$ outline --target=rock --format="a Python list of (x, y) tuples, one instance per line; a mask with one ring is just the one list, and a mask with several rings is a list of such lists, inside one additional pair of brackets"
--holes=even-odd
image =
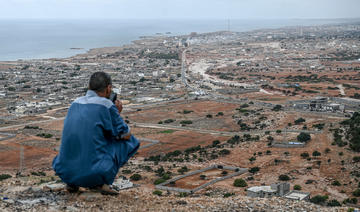
[(50, 183), (52, 184), (47, 184), (43, 186), (43, 190), (58, 191), (65, 189), (66, 185), (61, 183)]
[(116, 179), (112, 185), (114, 189), (118, 191), (121, 190), (134, 187), (134, 184), (128, 180), (127, 179), (123, 179), (119, 178), (120, 179)]
[(100, 198), (102, 197), (101, 193), (90, 192), (86, 192), (81, 194), (80, 193), (79, 198), (86, 201), (95, 201), (95, 200)]
[(71, 206), (66, 206), (65, 211), (74, 212), (78, 211), (80, 210), (76, 208)]

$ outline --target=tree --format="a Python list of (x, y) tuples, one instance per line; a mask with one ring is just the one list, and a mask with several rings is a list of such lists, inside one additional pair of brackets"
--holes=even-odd
[(313, 197), (310, 199), (310, 203), (311, 202), (315, 204), (321, 204), (325, 203), (325, 202), (328, 198), (328, 196), (324, 195), (326, 196), (319, 195), (317, 195)]
[(300, 154), (301, 157), (305, 159), (308, 158), (309, 158), (310, 155), (308, 154), (310, 153), (304, 152)]
[(308, 142), (311, 138), (310, 134), (308, 133), (301, 132), (297, 137), (297, 140), (300, 142)]
[(335, 186), (341, 186), (341, 183), (337, 180), (336, 180), (332, 182), (332, 185)]
[(141, 178), (143, 177), (139, 174), (133, 174), (130, 178), (131, 180), (136, 181), (143, 179)]
[(156, 185), (161, 184), (162, 183), (166, 181), (167, 180), (165, 180), (161, 178), (157, 179), (154, 181), (155, 186)]
[(152, 193), (155, 195), (162, 196), (162, 191), (158, 190), (156, 190)]
[(220, 141), (218, 140), (214, 140), (212, 144), (212, 147), (215, 147), (220, 144)]
[(272, 110), (274, 111), (278, 111), (282, 110), (282, 106), (280, 105), (275, 105)]
[(240, 178), (236, 179), (235, 179), (233, 183), (234, 186), (237, 187), (246, 187), (247, 185), (246, 181), (244, 179)]
[(249, 169), (249, 172), (253, 174), (254, 174), (260, 170), (260, 168), (258, 167), (253, 167)]
[(223, 170), (221, 174), (224, 176), (225, 176), (229, 173), (225, 170)]
[(7, 174), (1, 174), (0, 177), (0, 181), (5, 180), (12, 177), (11, 175)]
[(306, 121), (304, 120), (306, 119), (300, 118), (294, 121), (295, 124), (300, 124)]
[(360, 156), (354, 156), (353, 159), (354, 162), (356, 163), (360, 162)]
[(356, 197), (360, 197), (360, 189), (356, 189), (353, 193), (354, 196)]
[(290, 180), (290, 177), (288, 175), (282, 174), (284, 175), (280, 175), (278, 179), (281, 181), (286, 181)]
[(225, 149), (221, 149), (223, 150), (220, 150), (219, 154), (222, 155), (226, 155), (230, 154), (230, 150)]
[(249, 158), (249, 160), (251, 163), (256, 160), (256, 157), (253, 157)]
[(321, 153), (320, 152), (315, 150), (312, 154), (312, 156), (317, 157), (317, 156), (321, 156)]
[(342, 206), (340, 205), (342, 204), (335, 199), (331, 199), (333, 200), (329, 200), (327, 204), (327, 206), (333, 207)]
[(358, 201), (357, 198), (348, 198), (344, 200), (343, 203), (344, 204), (350, 203), (351, 204), (357, 204)]
[(303, 188), (299, 185), (294, 185), (294, 190), (301, 190)]

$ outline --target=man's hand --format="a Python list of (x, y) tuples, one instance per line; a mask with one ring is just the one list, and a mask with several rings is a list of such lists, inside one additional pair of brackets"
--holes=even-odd
[(130, 140), (131, 136), (130, 132), (128, 135), (123, 137), (124, 140)]
[(120, 100), (116, 100), (115, 102), (115, 106), (116, 106), (120, 114), (122, 112), (123, 108), (122, 104)]

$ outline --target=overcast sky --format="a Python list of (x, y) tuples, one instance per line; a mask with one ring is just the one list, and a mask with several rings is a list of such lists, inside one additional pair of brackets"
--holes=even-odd
[(112, 19), (181, 19), (185, 18), (192, 19), (273, 19), (296, 18), (359, 18), (360, 0), (0, 0), (0, 19), (17, 18), (44, 18), (87, 19), (91, 18)]

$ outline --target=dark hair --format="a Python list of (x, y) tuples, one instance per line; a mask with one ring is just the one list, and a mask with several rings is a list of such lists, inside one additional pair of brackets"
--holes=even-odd
[(89, 83), (89, 89), (95, 91), (100, 92), (107, 88), (107, 86), (112, 84), (112, 81), (110, 75), (104, 72), (96, 72), (91, 75)]

